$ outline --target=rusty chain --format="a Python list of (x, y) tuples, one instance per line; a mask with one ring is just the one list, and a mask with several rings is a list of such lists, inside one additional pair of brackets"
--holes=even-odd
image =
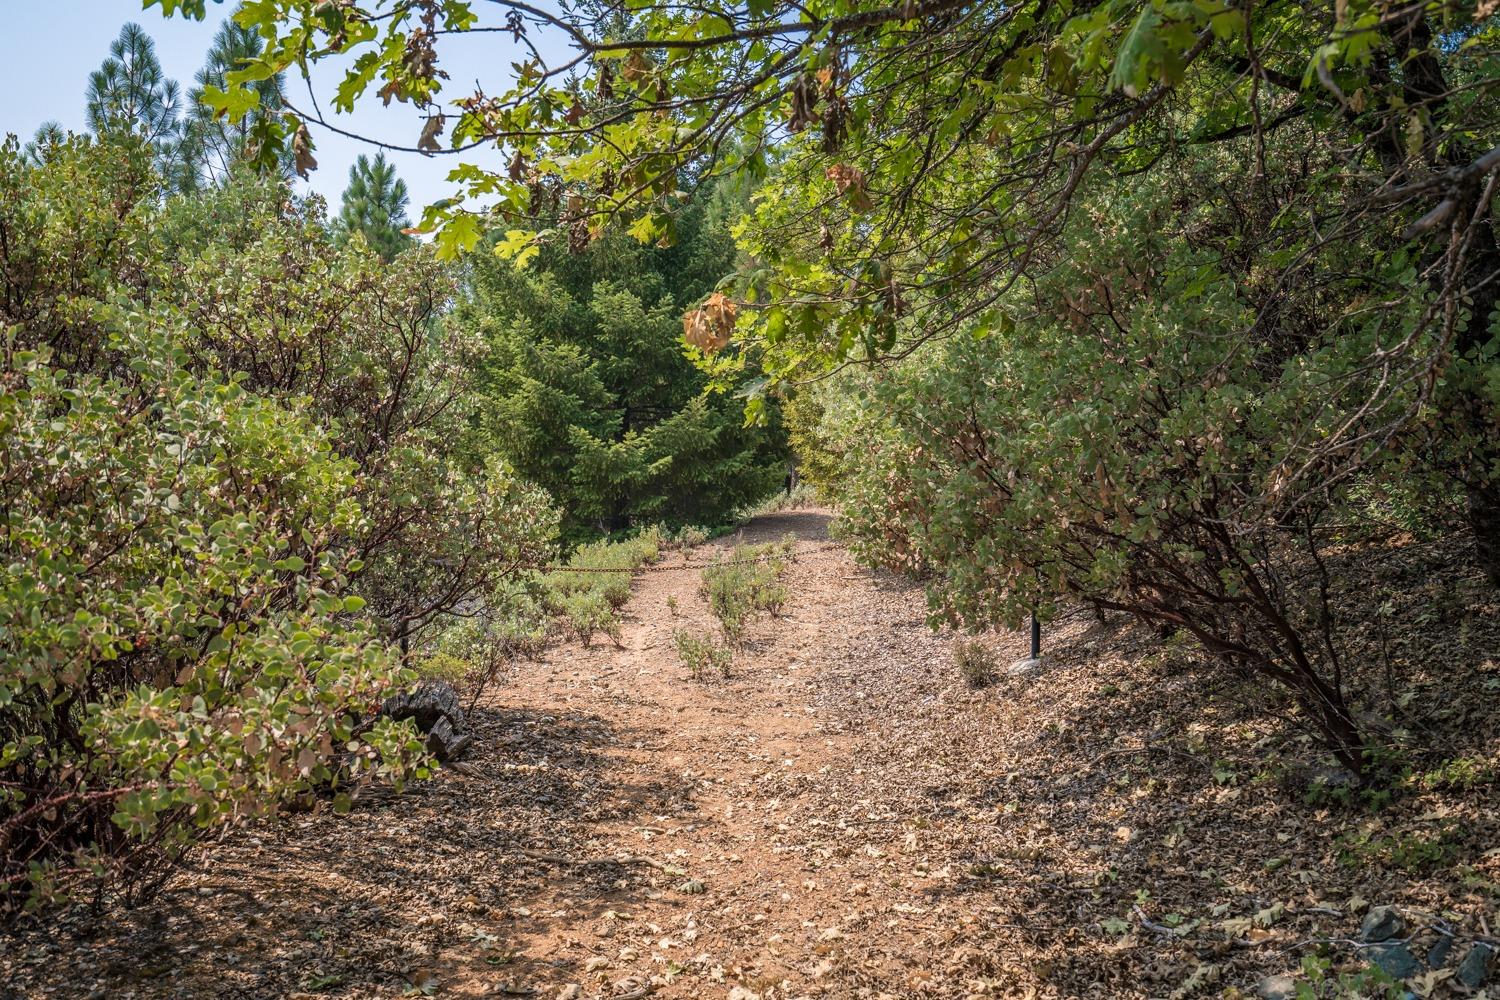
[(702, 569), (762, 563), (778, 559), (795, 561), (806, 556), (817, 555), (844, 547), (837, 543), (826, 543), (816, 548), (797, 552), (773, 554), (743, 559), (722, 560), (713, 562), (684, 563), (668, 565), (664, 564), (646, 564), (633, 568), (599, 568), (551, 566), (545, 567), (530, 567), (543, 572), (588, 573), (639, 573), (668, 572), (693, 569)]

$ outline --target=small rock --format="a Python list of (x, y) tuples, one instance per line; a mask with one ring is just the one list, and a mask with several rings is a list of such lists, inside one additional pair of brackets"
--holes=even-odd
[(1453, 941), (1451, 937), (1444, 935), (1439, 937), (1429, 952), (1427, 958), (1427, 963), (1431, 969), (1440, 969), (1445, 966), (1452, 951)]
[(1366, 956), (1378, 967), (1393, 978), (1400, 980), (1404, 980), (1419, 974), (1423, 967), (1407, 946), (1402, 943), (1372, 945), (1366, 952)]
[(703, 894), (706, 890), (706, 886), (702, 881), (695, 879), (689, 879), (678, 886), (678, 891), (685, 894)]
[(1471, 946), (1458, 966), (1456, 977), (1459, 982), (1473, 990), (1482, 986), (1494, 967), (1496, 956), (1496, 949), (1488, 943), (1476, 942)]
[(1042, 661), (1038, 658), (1027, 658), (1011, 664), (1007, 669), (1007, 674), (1011, 676), (1023, 676), (1035, 673), (1041, 669)]
[(580, 984), (574, 983), (570, 983), (565, 985), (559, 989), (557, 996), (557, 1000), (578, 1000), (582, 995), (582, 988)]
[(1263, 978), (1256, 984), (1256, 996), (1264, 1000), (1294, 1000), (1296, 993), (1296, 984), (1292, 977), (1285, 975), (1271, 975)]
[(1360, 780), (1350, 769), (1337, 765), (1313, 765), (1307, 769), (1306, 776), (1309, 786), (1321, 786), (1327, 789), (1350, 789), (1360, 786)]
[(1361, 925), (1360, 938), (1366, 942), (1382, 942), (1401, 936), (1405, 930), (1405, 922), (1393, 906), (1377, 906), (1371, 908), (1365, 916)]

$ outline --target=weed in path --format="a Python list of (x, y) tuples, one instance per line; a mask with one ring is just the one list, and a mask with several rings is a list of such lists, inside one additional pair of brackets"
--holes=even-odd
[(701, 680), (711, 671), (716, 671), (725, 679), (730, 676), (733, 659), (732, 650), (713, 641), (712, 637), (695, 635), (685, 630), (675, 630), (673, 636), (679, 658), (689, 671), (693, 680)]
[(952, 650), (953, 663), (961, 676), (971, 689), (980, 689), (986, 687), (994, 681), (996, 671), (993, 657), (988, 648), (979, 640), (972, 638), (960, 638), (954, 642)]
[(718, 622), (725, 641), (736, 648), (743, 645), (746, 628), (757, 612), (764, 611), (778, 618), (791, 595), (780, 580), (793, 558), (795, 538), (790, 536), (778, 542), (736, 546), (727, 559), (722, 558), (702, 572), (700, 591)]
[(603, 633), (619, 645), (621, 624), (619, 612), (631, 595), (632, 571), (659, 558), (663, 541), (662, 529), (652, 527), (631, 538), (618, 541), (600, 541), (580, 546), (566, 562), (566, 571), (547, 572), (541, 580), (549, 613), (562, 617), (565, 629), (587, 646), (595, 635)]

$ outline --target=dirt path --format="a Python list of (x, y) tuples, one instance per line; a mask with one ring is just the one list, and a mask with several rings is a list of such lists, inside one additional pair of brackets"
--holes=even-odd
[[(522, 673), (504, 698), (533, 708), (539, 729), (603, 721), (610, 738), (599, 749), (597, 781), (608, 797), (598, 813), (571, 829), (570, 847), (528, 907), (534, 920), (524, 930), (512, 986), (557, 995), (614, 996), (648, 988), (658, 997), (793, 996), (841, 991), (857, 978), (900, 996), (920, 987), (932, 962), (921, 932), (932, 926), (933, 890), (949, 874), (919, 850), (919, 837), (889, 796), (873, 794), (859, 762), (868, 749), (852, 721), (865, 694), (858, 683), (827, 683), (838, 666), (856, 664), (878, 646), (888, 664), (893, 634), (906, 636), (897, 671), (946, 669), (946, 645), (926, 628), (918, 595), (901, 586), (888, 596), (841, 551), (826, 551), (826, 515), (797, 513), (762, 518), (719, 546), (797, 536), (805, 556), (785, 578), (794, 595), (784, 618), (760, 620), (730, 679), (692, 682), (674, 654), (673, 629), (708, 630), (712, 619), (697, 592), (698, 572), (671, 572), (676, 556), (636, 581), (620, 649), (565, 647)], [(624, 856), (642, 859), (624, 864), (578, 864)]]
[[(1500, 926), (1500, 819), (1473, 796), (1414, 796), (1366, 823), (1352, 848), (1348, 823), (1286, 791), (1266, 762), (1301, 746), (1275, 734), (1224, 674), (1174, 667), (1155, 636), (1076, 615), (1048, 627), (1045, 671), (973, 692), (954, 673), (947, 636), (928, 629), (920, 589), (857, 568), (842, 549), (825, 550), (826, 516), (801, 511), (753, 521), (744, 541), (799, 537), (785, 618), (758, 621), (731, 678), (692, 682), (675, 657), (674, 628), (709, 629), (696, 571), (641, 573), (626, 609), (622, 645), (560, 646), (489, 696), (474, 714), (477, 743), (466, 763), (408, 791), (362, 799), (348, 817), (316, 812), (239, 833), (204, 851), (153, 907), (98, 917), (83, 908), (0, 942), (0, 997), (349, 997), (724, 998), (728, 999), (1251, 996), (1265, 974), (1296, 971), (1306, 941), (1348, 941), (1370, 901), (1399, 903), (1417, 928), (1421, 913), (1442, 913), (1461, 938)], [(1401, 867), (1378, 846), (1439, 835), (1468, 875), (1461, 885), (1444, 866)], [(1022, 635), (987, 636), (1000, 665), (1023, 655)], [(1424, 954), (1441, 935), (1416, 929), (1411, 946)], [(1500, 615), (1491, 595), (1474, 620)]]
[(851, 720), (861, 716), (860, 666), (877, 652), (891, 670), (921, 672), (946, 667), (946, 648), (924, 625), (920, 596), (906, 587), (877, 584), (840, 549), (827, 549), (826, 514), (799, 512), (765, 517), (691, 554), (696, 563), (723, 547), (796, 535), (801, 553), (785, 578), (794, 596), (782, 618), (757, 621), (731, 678), (692, 682), (674, 652), (674, 628), (710, 629), (695, 570), (670, 572), (687, 554), (670, 554), (660, 570), (637, 577), (620, 644), (562, 645), (520, 673), (476, 712), (477, 745), (463, 765), (403, 795), (362, 802), (348, 818), (313, 815), (205, 852), (194, 873), (178, 880), (156, 921), (132, 915), (102, 930), (81, 914), (70, 917), (72, 942), (44, 944), (8, 969), (41, 996), (87, 986), (107, 996), (369, 996), (427, 992), (447, 996), (793, 996), (841, 992), (859, 982), (889, 996), (920, 988), (936, 928), (934, 891), (950, 877), (952, 859), (923, 851), (922, 837), (889, 797), (875, 794), (860, 762), (869, 749)]

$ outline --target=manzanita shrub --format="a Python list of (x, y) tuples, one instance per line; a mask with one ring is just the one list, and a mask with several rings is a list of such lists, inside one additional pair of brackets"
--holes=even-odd
[(122, 876), (128, 889), (146, 887), (159, 866), (204, 832), (346, 770), (350, 779), (372, 770), (400, 776), (417, 760), (410, 733), (385, 724), (354, 735), (358, 721), (401, 676), (400, 660), (381, 644), (348, 580), (361, 567), (347, 539), (364, 527), (364, 516), (352, 498), (353, 470), (316, 426), (227, 380), (190, 374), (174, 341), (183, 331), (162, 317), (113, 309), (111, 346), (133, 359), (118, 375), (74, 373), (55, 367), (48, 352), (18, 350), (15, 327), (8, 328), (0, 390), (0, 526), (6, 570), (0, 604), (4, 654), (0, 662), (0, 842), (6, 899), (25, 889), (50, 891), (61, 877), (82, 872)]
[(338, 250), (326, 239), (316, 207), (301, 209), (277, 183), (239, 181), (193, 200), (163, 203), (146, 157), (129, 143), (72, 141), (47, 147), (40, 163), (23, 162), (13, 143), (0, 150), (0, 613), (0, 904), (8, 913), (84, 887), (136, 898), (158, 886), (174, 860), (207, 834), (319, 787), (342, 809), (360, 781), (420, 777), (427, 766), (411, 728), (378, 720), (375, 711), (391, 689), (410, 680), (401, 646), (426, 642), (455, 610), (479, 608), (524, 565), (542, 558), (554, 519), (538, 493), (461, 450), (468, 413), (462, 354), (440, 321), (448, 280), (422, 253), (391, 269), (360, 244)]
[[(487, 442), (477, 429), (476, 411), (484, 404), (476, 386), (487, 346), (481, 336), (443, 318), (457, 290), (452, 268), (417, 248), (389, 265), (357, 239), (343, 249), (331, 245), (319, 205), (287, 206), (282, 185), (243, 177), (235, 186), (168, 205), (163, 224), (174, 240), (154, 251), (155, 286), (175, 303), (196, 332), (187, 345), (194, 366), (242, 373), (244, 385), (306, 412), (332, 435), (337, 452), (355, 462), (355, 496), (369, 521), (358, 542), (364, 565), (359, 590), (393, 638), (418, 642), (441, 629), (454, 610), (497, 598), (521, 568), (545, 562), (556, 519), (545, 496), (488, 455)], [(231, 228), (249, 235), (235, 242), (214, 237), (220, 219), (237, 217)]]
[[(1368, 759), (1329, 562), (1342, 539), (1331, 530), (1357, 517), (1350, 484), (1405, 474), (1390, 431), (1415, 400), (1388, 387), (1365, 359), (1416, 331), (1417, 300), (1402, 324), (1388, 315), (1372, 322), (1342, 304), (1334, 282), (1300, 289), (1260, 283), (1223, 249), (1246, 237), (1223, 209), (1197, 197), (1190, 170), (1176, 184), (1146, 183), (1092, 194), (1067, 232), (1070, 254), (1004, 302), (1006, 321), (988, 335), (934, 343), (900, 367), (855, 376), (808, 410), (822, 415), (803, 434), (828, 442), (823, 455), (841, 468), (833, 489), (844, 504), (857, 549), (868, 558), (926, 580), (937, 617), (962, 626), (1019, 625), (1033, 608), (1046, 617), (1063, 601), (1123, 612), (1195, 639), (1211, 663), (1277, 683), (1293, 697), (1292, 719), (1312, 732), (1343, 765), (1362, 774)], [(1279, 312), (1252, 336), (1243, 335), (1272, 301)], [(1324, 448), (1337, 433), (1362, 443), (1357, 451)], [(1400, 282), (1403, 264), (1397, 257), (1385, 279)]]

